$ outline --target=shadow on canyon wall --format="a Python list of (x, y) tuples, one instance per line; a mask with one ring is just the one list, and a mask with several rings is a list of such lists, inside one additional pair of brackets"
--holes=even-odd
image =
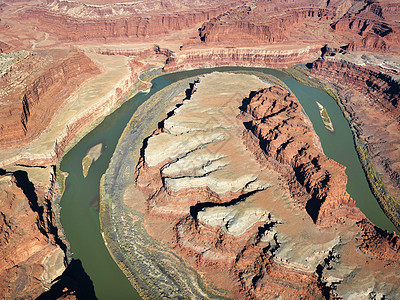
[(39, 296), (36, 300), (47, 300), (58, 299), (70, 296), (74, 297), (77, 299), (87, 299), (89, 300), (96, 299), (93, 283), (92, 281), (85, 271), (80, 260), (78, 259), (72, 259), (72, 260), (66, 269), (61, 276), (54, 280), (54, 284), (52, 285), (51, 289)]

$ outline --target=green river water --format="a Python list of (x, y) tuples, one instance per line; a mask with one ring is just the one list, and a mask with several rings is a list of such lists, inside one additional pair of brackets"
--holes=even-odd
[[(137, 108), (153, 94), (172, 83), (182, 79), (216, 71), (238, 71), (242, 70), (262, 72), (273, 75), (283, 80), (296, 96), (312, 122), (315, 130), (320, 138), (323, 149), (326, 155), (347, 167), (346, 172), (348, 179), (347, 190), (358, 206), (369, 219), (379, 227), (392, 231), (396, 228), (384, 214), (371, 192), (356, 153), (350, 128), (339, 107), (331, 97), (321, 90), (304, 85), (280, 71), (271, 69), (232, 67), (220, 67), (209, 69), (200, 69), (169, 74), (157, 77), (152, 81), (153, 85), (149, 93), (139, 93), (121, 106), (81, 140), (63, 158), (61, 164), (61, 170), (69, 173), (65, 183), (65, 191), (61, 200), (61, 222), (65, 233), (70, 243), (73, 254), (73, 258), (80, 259), (86, 272), (93, 282), (96, 295), (99, 299), (141, 299), (128, 280), (113, 260), (108, 251), (101, 236), (98, 211), (99, 199), (99, 187), (100, 179), (106, 170), (119, 139), (126, 125)], [(103, 152), (99, 159), (93, 163), (86, 178), (82, 175), (82, 159), (90, 148), (99, 143), (103, 143)], [(316, 100), (325, 107), (333, 123), (335, 130), (333, 134), (324, 127), (316, 102)]]

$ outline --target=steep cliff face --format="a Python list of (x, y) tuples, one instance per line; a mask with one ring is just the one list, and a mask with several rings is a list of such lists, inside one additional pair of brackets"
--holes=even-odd
[(265, 14), (266, 9), (265, 5), (261, 4), (255, 8), (251, 6), (232, 10), (221, 15), (203, 24), (199, 31), (200, 38), (203, 42), (216, 43), (234, 43), (235, 45), (248, 44), (256, 44), (261, 43), (265, 44), (278, 43), (287, 40), (291, 30), (303, 23), (307, 21), (317, 22), (332, 19), (334, 15), (332, 11), (316, 8), (295, 8), (289, 11), (280, 12), (281, 14), (274, 12), (270, 12), (262, 17), (260, 14), (262, 10)]
[(207, 44), (246, 45), (273, 44), (298, 43), (327, 43), (325, 42), (348, 44), (349, 48), (355, 51), (373, 51), (377, 52), (388, 51), (396, 53), (400, 50), (398, 46), (400, 29), (394, 13), (398, 8), (398, 4), (391, 4), (384, 1), (335, 1), (319, 2), (311, 0), (307, 1), (299, 1), (294, 4), (285, 1), (273, 2), (257, 1), (251, 5), (232, 9), (203, 24), (199, 31), (199, 39)]
[(47, 191), (51, 191), (55, 178), (50, 178), (50, 187), (35, 186), (30, 180), (25, 171), (17, 171), (13, 173), (2, 173), (0, 180), (0, 192), (1, 196), (0, 209), (0, 242), (1, 248), (0, 279), (0, 295), (5, 298), (17, 299), (15, 298), (34, 299), (51, 286), (53, 280), (60, 276), (65, 269), (65, 253), (66, 247), (60, 239), (55, 225), (53, 212), (51, 206), (51, 194)]
[(309, 65), (310, 69), (312, 73), (321, 77), (326, 75), (331, 81), (337, 78), (342, 78), (344, 85), (357, 89), (359, 92), (364, 93), (374, 102), (387, 112), (397, 118), (400, 112), (400, 84), (391, 76), (373, 65), (362, 66), (345, 60), (329, 58), (319, 59)]
[(84, 53), (74, 50), (35, 51), (15, 64), (1, 77), (0, 82), (1, 90), (0, 101), (5, 104), (1, 106), (0, 115), (1, 122), (0, 131), (0, 143), (2, 148), (12, 147), (16, 145), (20, 146), (28, 143), (39, 136), (50, 124), (56, 113), (60, 111), (68, 97), (79, 86), (89, 78), (101, 72), (98, 68)]
[(398, 148), (399, 142), (400, 86), (393, 76), (397, 73), (395, 69), (386, 69), (370, 64), (359, 65), (345, 60), (326, 57), (309, 65), (311, 73), (322, 80), (331, 84), (338, 89), (343, 104), (357, 131), (358, 136), (366, 145), (366, 149), (376, 170), (384, 181), (387, 191), (399, 201), (400, 197), (400, 167), (398, 163), (400, 156)]
[[(357, 220), (361, 215), (354, 202), (346, 192), (347, 178), (344, 171), (344, 167), (332, 160), (327, 158), (315, 143), (315, 136), (311, 125), (303, 121), (303, 116), (300, 105), (294, 95), (279, 87), (275, 86), (268, 89), (259, 90), (251, 96), (248, 103), (244, 103), (243, 110), (253, 118), (245, 126), (258, 138), (260, 147), (266, 155), (278, 161), (285, 170), (282, 175), (289, 179), (292, 196), (305, 205), (306, 210), (317, 225), (328, 226), (333, 222), (340, 222), (344, 219), (353, 218)], [(305, 191), (307, 192), (299, 197)]]
[(376, 227), (365, 219), (356, 224), (362, 229), (362, 243), (360, 247), (362, 251), (371, 255), (381, 260), (400, 261), (400, 237), (393, 233), (389, 233)]
[(165, 34), (175, 31), (190, 28), (221, 13), (230, 7), (235, 6), (237, 1), (223, 3), (212, 1), (199, 3), (198, 7), (193, 2), (187, 2), (186, 6), (181, 3), (179, 5), (167, 2), (152, 1), (148, 3), (139, 5), (133, 2), (121, 4), (93, 6), (75, 2), (57, 1), (50, 1), (48, 5), (41, 5), (20, 14), (25, 19), (30, 19), (34, 18), (40, 20), (38, 25), (42, 28), (48, 30), (59, 39), (65, 41), (80, 41), (100, 39), (126, 38), (151, 36)]
[(205, 49), (189, 50), (180, 51), (169, 55), (165, 66), (162, 70), (166, 71), (172, 71), (182, 69), (189, 69), (199, 67), (208, 67), (230, 65), (268, 67), (286, 67), (295, 64), (312, 61), (320, 55), (321, 46), (314, 46), (312, 47), (299, 48), (291, 50), (269, 50), (249, 48), (239, 48), (235, 49), (227, 48)]
[(349, 11), (338, 20), (330, 24), (333, 31), (339, 35), (349, 37), (349, 47), (354, 51), (376, 51), (383, 52), (392, 49), (394, 52), (399, 50), (398, 44), (400, 37), (400, 28), (397, 22), (395, 13), (399, 8), (398, 4), (392, 3), (388, 1), (362, 1), (364, 2), (355, 3)]

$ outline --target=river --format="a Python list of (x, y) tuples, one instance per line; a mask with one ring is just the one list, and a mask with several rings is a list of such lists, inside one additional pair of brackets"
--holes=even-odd
[[(148, 94), (140, 92), (103, 120), (99, 125), (76, 144), (63, 158), (60, 166), (61, 170), (69, 173), (65, 183), (65, 190), (61, 200), (61, 222), (65, 233), (70, 243), (73, 254), (73, 258), (80, 259), (86, 272), (93, 282), (96, 295), (99, 299), (141, 299), (128, 280), (112, 259), (105, 245), (100, 232), (100, 225), (98, 212), (100, 179), (106, 170), (119, 139), (126, 125), (137, 108), (153, 94), (172, 83), (185, 78), (218, 71), (238, 71), (242, 70), (262, 72), (273, 75), (282, 80), (294, 93), (312, 122), (315, 130), (320, 138), (323, 149), (326, 155), (345, 166), (348, 179), (347, 190), (358, 206), (369, 219), (379, 227), (393, 231), (395, 227), (385, 215), (370, 190), (355, 149), (350, 128), (337, 103), (327, 94), (321, 90), (304, 85), (280, 71), (272, 69), (235, 67), (221, 67), (209, 69), (199, 69), (168, 74), (160, 76), (152, 80), (153, 85)], [(82, 159), (90, 148), (99, 143), (103, 143), (103, 152), (99, 159), (93, 162), (86, 178), (82, 175)], [(316, 100), (325, 107), (333, 123), (335, 129), (333, 133), (326, 129), (320, 116)]]

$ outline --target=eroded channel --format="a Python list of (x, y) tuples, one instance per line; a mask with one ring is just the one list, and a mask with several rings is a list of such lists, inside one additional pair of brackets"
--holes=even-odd
[[(175, 82), (187, 78), (217, 71), (250, 71), (261, 72), (275, 76), (282, 80), (294, 93), (312, 122), (315, 130), (320, 138), (322, 146), (326, 155), (347, 167), (346, 172), (348, 179), (347, 190), (358, 206), (372, 222), (382, 228), (392, 231), (394, 227), (382, 211), (371, 192), (356, 153), (350, 128), (340, 109), (333, 99), (323, 91), (303, 85), (280, 71), (269, 69), (233, 67), (222, 67), (210, 69), (200, 69), (163, 75), (152, 80), (153, 86), (148, 94), (140, 93), (125, 103), (112, 114), (105, 118), (103, 122), (87, 135), (73, 148), (65, 155), (61, 163), (61, 170), (69, 173), (66, 183), (66, 188), (61, 201), (61, 222), (67, 237), (70, 242), (73, 257), (81, 260), (86, 271), (95, 285), (96, 296), (100, 299), (140, 299), (139, 295), (111, 257), (104, 243), (100, 230), (99, 213), (99, 186), (101, 176), (105, 173), (120, 137), (130, 118), (140, 105), (157, 92)], [(103, 151), (100, 157), (92, 164), (85, 179), (82, 170), (82, 161), (88, 150), (99, 143), (103, 143)], [(316, 100), (325, 107), (332, 121), (335, 131), (331, 132), (325, 128), (320, 116)]]

